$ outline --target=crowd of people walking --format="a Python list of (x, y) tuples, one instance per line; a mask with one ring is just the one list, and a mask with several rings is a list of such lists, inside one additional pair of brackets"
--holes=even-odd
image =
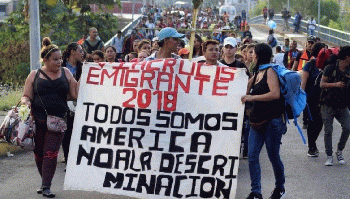
[[(248, 158), (251, 183), (251, 192), (247, 198), (262, 198), (261, 191), (261, 175), (259, 159), (260, 151), (265, 143), (269, 160), (271, 161), (276, 181), (274, 189), (270, 198), (282, 198), (286, 190), (284, 185), (286, 180), (282, 159), (279, 155), (282, 137), (286, 132), (285, 107), (284, 100), (280, 92), (280, 83), (276, 72), (270, 68), (259, 71), (260, 66), (273, 63), (282, 65), (291, 70), (300, 72), (302, 79), (301, 87), (306, 91), (310, 114), (304, 114), (305, 124), (307, 131), (309, 149), (305, 154), (311, 157), (318, 157), (319, 151), (316, 145), (316, 141), (323, 127), (325, 132), (326, 166), (333, 166), (333, 149), (332, 145), (333, 125), (334, 118), (338, 120), (342, 127), (342, 132), (335, 155), (339, 164), (346, 164), (343, 152), (350, 133), (350, 118), (348, 106), (350, 101), (350, 46), (341, 47), (332, 57), (329, 53), (330, 60), (321, 67), (317, 64), (320, 60), (319, 54), (323, 51), (328, 52), (329, 48), (317, 38), (313, 36), (315, 28), (310, 28), (310, 35), (307, 39), (304, 50), (297, 49), (297, 41), (286, 38), (284, 45), (273, 44), (273, 38), (269, 39), (267, 43), (258, 43), (253, 41), (253, 36), (246, 21), (246, 13), (242, 11), (242, 16), (236, 17), (231, 22), (226, 13), (220, 17), (217, 9), (208, 8), (200, 10), (196, 26), (204, 31), (196, 34), (193, 49), (193, 61), (200, 62), (210, 65), (216, 65), (239, 68), (244, 68), (250, 80), (248, 86), (246, 95), (242, 96), (242, 103), (246, 103), (247, 107), (243, 131), (243, 158)], [(58, 151), (62, 142), (65, 161), (69, 159), (69, 146), (73, 127), (75, 107), (83, 62), (136, 62), (170, 58), (187, 59), (190, 53), (190, 33), (192, 14), (191, 10), (187, 8), (174, 9), (148, 6), (144, 11), (145, 14), (139, 24), (125, 36), (119, 31), (108, 46), (98, 37), (98, 30), (92, 26), (89, 30), (89, 36), (80, 41), (81, 45), (74, 42), (69, 44), (62, 54), (58, 47), (52, 44), (49, 38), (44, 38), (41, 54), (43, 65), (39, 70), (32, 71), (27, 78), (21, 103), (31, 106), (37, 126), (35, 138), (36, 147), (34, 151), (36, 164), (43, 183), (36, 192), (47, 197), (56, 197), (50, 190), (52, 179), (56, 169)], [(67, 130), (63, 133), (55, 133), (48, 130), (46, 122), (48, 114), (67, 119)], [(289, 10), (283, 9), (282, 14), (284, 21), (284, 29), (289, 30), (288, 20), (290, 16)], [(274, 10), (264, 8), (263, 15), (265, 19), (274, 17)], [(299, 32), (301, 16), (297, 11), (295, 18), (295, 32)], [(267, 121), (263, 128), (258, 128), (256, 124)], [(314, 25), (315, 21), (311, 19), (309, 24)], [(272, 48), (277, 49), (274, 55)], [(274, 35), (272, 30), (269, 35)]]

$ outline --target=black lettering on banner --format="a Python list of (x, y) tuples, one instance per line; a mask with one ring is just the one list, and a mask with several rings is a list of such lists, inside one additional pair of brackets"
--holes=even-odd
[[(238, 117), (238, 113), (234, 113), (224, 112), (223, 115), (223, 123), (222, 130), (235, 130), (236, 132), (237, 128), (237, 119), (233, 119), (234, 117)], [(232, 123), (231, 124), (231, 126), (226, 127), (225, 125), (224, 127), (224, 122)]]
[[(171, 116), (171, 120), (170, 124), (171, 128), (175, 128), (180, 129), (184, 127), (184, 120), (185, 116), (184, 113), (180, 112), (173, 112)], [(178, 126), (176, 126), (175, 122), (176, 116), (179, 116), (180, 118), (180, 125)]]
[(111, 173), (110, 172), (106, 172), (105, 178), (104, 180), (103, 187), (111, 187), (113, 182), (115, 184), (114, 188), (120, 189), (122, 187), (124, 179), (124, 174), (122, 173), (117, 173), (117, 175), (115, 176)]
[(111, 144), (112, 132), (113, 129), (112, 128), (108, 128), (108, 130), (106, 131), (104, 131), (103, 127), (99, 127), (98, 129), (97, 138), (97, 143), (101, 143), (102, 135), (104, 138), (108, 137), (107, 140), (107, 144)]
[(170, 141), (169, 146), (169, 152), (184, 152), (184, 148), (180, 146), (176, 145), (176, 141), (177, 137), (181, 136), (184, 137), (186, 133), (184, 132), (175, 131), (171, 131)]
[(176, 157), (176, 163), (174, 173), (181, 174), (183, 173), (178, 170), (179, 169), (179, 165), (183, 163), (183, 162), (179, 159), (185, 155), (183, 154), (177, 154)]
[[(207, 114), (206, 116), (205, 114), (205, 119), (204, 128), (207, 130), (213, 131), (217, 131), (220, 130), (221, 122), (221, 115), (219, 114)], [(216, 120), (216, 124), (214, 126), (210, 126), (209, 124), (209, 120), (212, 118), (214, 118)]]
[[(98, 123), (105, 123), (107, 121), (108, 117), (108, 105), (104, 104), (98, 104), (97, 106), (96, 104), (94, 116), (94, 121)], [(99, 113), (100, 109), (100, 108), (104, 108), (104, 117), (101, 119), (98, 118)]]
[(181, 194), (179, 194), (179, 190), (181, 182), (181, 180), (187, 179), (187, 176), (176, 176), (175, 179), (173, 194), (173, 197), (177, 198), (181, 198), (184, 196)]
[[(171, 188), (173, 183), (173, 177), (168, 175), (159, 175), (157, 178), (155, 193), (156, 195), (160, 195), (160, 192), (162, 188), (165, 188), (165, 192), (164, 195), (166, 196), (170, 196), (171, 192)], [(163, 185), (162, 180), (165, 179), (167, 180), (167, 184), (165, 185)]]
[(127, 128), (125, 127), (118, 127), (116, 128), (115, 129), (115, 134), (114, 141), (114, 145), (118, 145), (122, 146), (125, 145), (125, 141), (124, 141), (126, 136), (120, 133), (123, 132), (127, 132)]
[[(133, 124), (134, 122), (136, 113), (135, 112), (135, 108), (127, 107), (125, 107), (122, 114), (122, 124)], [(131, 119), (130, 121), (126, 121), (126, 115), (128, 111), (131, 111), (132, 117), (131, 115)]]
[[(224, 176), (224, 168), (227, 163), (227, 158), (225, 156), (221, 155), (215, 155), (214, 158), (214, 163), (212, 173), (212, 174), (214, 177), (217, 171), (221, 172), (220, 173), (220, 176)], [(222, 160), (222, 163), (220, 164), (219, 165), (219, 160)]]
[(147, 170), (151, 170), (151, 166), (152, 154), (151, 152), (143, 152), (142, 154), (141, 152), (140, 158), (140, 162), (142, 169), (142, 171), (145, 171), (147, 166)]
[(173, 155), (169, 153), (162, 153), (160, 165), (159, 170), (161, 172), (168, 173), (172, 173), (172, 172), (174, 165), (175, 159)]
[(200, 155), (202, 156), (199, 156), (198, 164), (197, 173), (198, 174), (209, 174), (209, 169), (203, 168), (204, 161), (205, 162), (211, 160), (211, 156), (207, 155), (209, 156)]
[[(212, 135), (210, 133), (202, 132), (194, 132), (191, 137), (191, 141), (190, 152), (198, 152), (199, 145), (204, 145), (203, 153), (209, 153), (212, 139)], [(205, 138), (205, 142), (199, 142), (200, 137), (204, 137)]]
[(129, 179), (127, 187), (123, 187), (123, 190), (130, 191), (135, 191), (135, 188), (133, 187), (132, 186), (134, 178), (135, 178), (139, 175), (137, 174), (125, 174), (125, 177), (128, 177)]
[(192, 113), (186, 113), (185, 116), (185, 129), (189, 129), (188, 128), (189, 121), (192, 124), (197, 123), (195, 122), (199, 121), (199, 130), (203, 130), (203, 124), (204, 118), (204, 114), (198, 114), (194, 119), (191, 114)]
[[(113, 154), (113, 150), (108, 148), (101, 148), (97, 149), (94, 162), (93, 165), (100, 168), (111, 168), (112, 166)], [(101, 157), (101, 156), (105, 156), (103, 155), (107, 155), (107, 162), (102, 162)]]
[(231, 161), (231, 165), (229, 175), (226, 175), (225, 178), (228, 179), (236, 178), (236, 175), (233, 175), (233, 173), (235, 162), (238, 158), (237, 156), (229, 156), (229, 158)]
[[(128, 147), (134, 148), (132, 140), (135, 140), (137, 144), (138, 148), (143, 148), (143, 146), (141, 140), (145, 135), (145, 130), (141, 128), (130, 128), (129, 142)], [(136, 136), (134, 132), (140, 132), (140, 135), (138, 136)]]
[(137, 118), (139, 120), (144, 120), (142, 121), (137, 121), (136, 125), (137, 123), (137, 125), (148, 126), (150, 125), (150, 116), (146, 116), (141, 114), (144, 113), (151, 113), (151, 110), (149, 109), (138, 109)]
[(199, 195), (195, 193), (196, 187), (196, 181), (201, 178), (198, 176), (189, 176), (190, 179), (192, 179), (192, 186), (191, 193), (187, 195), (186, 194), (186, 198), (191, 197), (196, 197)]
[[(83, 125), (82, 127), (81, 138), (79, 139), (83, 140), (87, 140), (87, 136), (90, 136), (90, 142), (95, 142), (96, 140), (96, 132), (97, 130), (95, 126), (91, 126)], [(92, 129), (92, 132), (89, 132), (89, 129)]]
[[(130, 154), (130, 150), (126, 150), (120, 149), (116, 151), (115, 167), (116, 169), (120, 169), (120, 167), (119, 163), (122, 161), (126, 162), (125, 163), (124, 167), (124, 171), (128, 169), (129, 167)], [(122, 154), (125, 154), (123, 157)]]
[(165, 114), (169, 115), (171, 113), (168, 111), (157, 111), (157, 120), (161, 121), (165, 121), (166, 122), (162, 124), (156, 123), (155, 125), (156, 127), (169, 128), (170, 120), (169, 116), (165, 116), (160, 114)]
[(216, 188), (215, 197), (220, 198), (221, 194), (219, 193), (221, 192), (223, 196), (223, 198), (230, 198), (230, 191), (232, 187), (232, 179), (229, 180), (229, 187), (226, 189), (224, 189), (226, 185), (226, 183), (220, 179), (218, 178), (216, 178), (217, 183)]
[(84, 102), (83, 105), (87, 105), (87, 108), (85, 117), (85, 121), (88, 121), (90, 106), (94, 106), (94, 103)]
[[(211, 177), (203, 177), (201, 181), (200, 190), (200, 197), (205, 198), (212, 198), (214, 194), (215, 188), (215, 178)], [(210, 184), (210, 186), (211, 186), (209, 191), (207, 191), (204, 189), (204, 185), (206, 184)]]
[(87, 165), (91, 165), (92, 163), (93, 156), (95, 151), (95, 149), (96, 148), (92, 147), (91, 146), (90, 153), (86, 152), (86, 150), (81, 146), (83, 145), (79, 145), (78, 153), (77, 157), (77, 161), (76, 165), (80, 165), (81, 163), (82, 157), (83, 157), (87, 158), (88, 162), (87, 161)]
[(135, 151), (136, 150), (132, 150), (132, 154), (131, 159), (132, 157), (130, 165), (130, 169), (137, 172), (141, 170), (142, 169), (134, 168), (135, 158), (136, 158)]
[[(122, 111), (123, 111), (121, 107), (117, 106), (112, 106), (111, 108), (111, 112), (110, 123), (113, 124), (119, 124), (121, 120)], [(113, 111), (118, 110), (118, 113), (116, 121), (114, 117), (115, 116), (115, 112)]]
[(154, 133), (155, 134), (154, 145), (155, 146), (149, 147), (149, 150), (158, 151), (162, 151), (165, 149), (163, 148), (159, 148), (159, 135), (162, 134), (166, 134), (166, 131), (160, 131), (154, 130), (150, 130), (150, 133)]
[(198, 155), (190, 154), (188, 156), (187, 154), (186, 161), (186, 165), (190, 165), (191, 166), (190, 169), (186, 170), (185, 169), (185, 173), (194, 173), (196, 165), (196, 161), (191, 162), (193, 161), (190, 160), (196, 160), (197, 156)]
[(142, 193), (142, 188), (143, 186), (146, 190), (146, 193), (149, 194), (154, 194), (156, 179), (156, 175), (151, 175), (150, 180), (150, 181), (147, 185), (147, 179), (145, 174), (139, 174), (139, 177), (137, 185), (136, 192), (141, 193)]

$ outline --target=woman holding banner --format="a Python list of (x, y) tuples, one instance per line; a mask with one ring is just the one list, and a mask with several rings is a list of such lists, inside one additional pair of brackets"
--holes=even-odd
[(283, 98), (281, 98), (279, 82), (278, 77), (274, 70), (270, 68), (263, 70), (259, 70), (259, 67), (263, 65), (269, 64), (272, 56), (272, 49), (268, 44), (262, 43), (255, 46), (253, 55), (255, 64), (254, 71), (254, 77), (250, 79), (248, 86), (247, 94), (241, 98), (242, 102), (252, 102), (252, 107), (250, 115), (250, 129), (248, 141), (248, 149), (249, 167), (251, 182), (251, 192), (247, 199), (262, 198), (261, 189), (261, 173), (259, 159), (260, 152), (265, 142), (268, 156), (272, 164), (276, 181), (276, 186), (270, 198), (281, 198), (285, 192), (284, 185), (285, 181), (284, 168), (282, 161), (279, 154), (282, 135), (287, 131), (286, 124), (283, 118), (283, 114), (285, 113), (285, 103)]
[(28, 76), (25, 83), (23, 95), (21, 99), (22, 104), (30, 106), (35, 119), (36, 129), (34, 138), (35, 144), (34, 154), (35, 156), (36, 165), (42, 180), (42, 186), (37, 191), (38, 194), (43, 194), (44, 197), (55, 197), (55, 194), (52, 193), (50, 189), (52, 180), (56, 169), (58, 153), (64, 134), (63, 132), (53, 132), (48, 130), (47, 125), (47, 120), (48, 114), (50, 114), (57, 117), (64, 118), (67, 112), (67, 95), (70, 95), (72, 99), (77, 99), (77, 83), (72, 74), (68, 68), (61, 67), (62, 63), (62, 59), (61, 52), (56, 45), (51, 44), (51, 40), (46, 36), (43, 40), (43, 47), (40, 54), (44, 64), (42, 68), (31, 72)]

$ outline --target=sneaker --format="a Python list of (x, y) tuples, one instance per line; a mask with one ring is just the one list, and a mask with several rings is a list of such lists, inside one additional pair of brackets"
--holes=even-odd
[(331, 156), (327, 156), (327, 161), (325, 162), (325, 166), (333, 166), (333, 157)]
[(319, 153), (319, 150), (317, 148), (315, 149), (310, 148), (308, 151), (307, 156), (312, 157), (318, 157)]
[(275, 188), (270, 197), (270, 199), (282, 199), (284, 197), (285, 193), (285, 189)]
[(342, 151), (337, 151), (336, 153), (338, 162), (340, 165), (344, 165), (346, 163), (342, 155)]
[(257, 193), (253, 192), (251, 192), (247, 198), (248, 199), (263, 199), (262, 194)]

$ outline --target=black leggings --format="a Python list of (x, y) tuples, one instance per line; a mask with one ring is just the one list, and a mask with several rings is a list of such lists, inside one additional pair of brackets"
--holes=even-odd
[(64, 157), (67, 164), (68, 159), (70, 143), (72, 134), (74, 119), (74, 113), (71, 112), (71, 113), (67, 115), (67, 129), (64, 135), (63, 141), (62, 143), (62, 147), (64, 155)]
[(42, 186), (45, 188), (50, 188), (53, 177), (54, 176), (57, 164), (57, 159), (59, 150), (64, 134), (65, 133), (57, 133), (51, 132), (47, 130), (46, 120), (36, 119), (36, 133), (34, 137), (35, 145), (34, 153), (36, 162), (37, 168), (42, 179)]

